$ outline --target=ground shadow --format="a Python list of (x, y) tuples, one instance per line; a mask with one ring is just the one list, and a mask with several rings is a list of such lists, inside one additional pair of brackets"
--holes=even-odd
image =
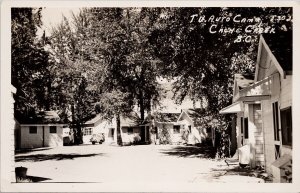
[(212, 171), (226, 171), (226, 174), (229, 175), (237, 175), (250, 176), (254, 173), (251, 173), (254, 171), (248, 167), (243, 168), (237, 165), (238, 166), (229, 167), (231, 168), (219, 169), (212, 169)]
[(180, 157), (190, 157), (207, 158), (214, 158), (215, 156), (215, 152), (213, 148), (214, 147), (206, 146), (177, 146), (170, 149), (165, 150), (161, 150), (161, 153), (168, 155)]
[(47, 178), (35, 176), (28, 176), (25, 178), (29, 181), (27, 182), (41, 182), (47, 180), (51, 180), (51, 178)]
[(15, 150), (16, 155), (17, 154), (24, 153), (34, 152), (38, 151), (42, 151), (46, 150), (53, 149), (53, 147), (47, 147), (43, 148), (39, 148), (33, 149), (35, 148), (27, 149), (21, 149)]
[(30, 161), (35, 162), (39, 161), (54, 160), (58, 161), (63, 160), (73, 160), (74, 158), (91, 157), (97, 156), (101, 156), (105, 155), (102, 153), (98, 153), (100, 154), (37, 154), (33, 155), (17, 156), (15, 157), (15, 161), (18, 162)]

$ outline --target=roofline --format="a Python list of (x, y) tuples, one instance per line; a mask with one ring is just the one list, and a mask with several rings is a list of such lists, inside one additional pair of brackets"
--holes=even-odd
[(177, 123), (177, 121), (175, 122), (162, 122), (156, 121), (156, 123), (166, 123), (173, 124)]
[(267, 52), (270, 56), (272, 61), (274, 61), (275, 66), (279, 72), (281, 76), (285, 78), (286, 77), (286, 73), (282, 68), (278, 61), (270, 49), (264, 38), (261, 33), (260, 38), (258, 52), (257, 59), (255, 75), (255, 77), (254, 81), (257, 82), (258, 76), (259, 66), (261, 58), (261, 55), (262, 45), (264, 45)]
[(20, 126), (50, 126), (54, 125), (59, 126), (64, 126), (69, 124), (55, 123), (29, 123), (27, 124), (20, 124)]
[(178, 122), (184, 112), (186, 115), (187, 115), (190, 120), (190, 121), (194, 123), (194, 121), (193, 121), (185, 110), (182, 110), (182, 111), (180, 115), (177, 120), (177, 122)]

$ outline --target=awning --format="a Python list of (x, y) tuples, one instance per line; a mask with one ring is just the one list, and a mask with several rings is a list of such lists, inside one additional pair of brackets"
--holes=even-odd
[(242, 105), (242, 103), (240, 102), (236, 102), (220, 110), (219, 113), (222, 114), (237, 113), (242, 111), (243, 110)]

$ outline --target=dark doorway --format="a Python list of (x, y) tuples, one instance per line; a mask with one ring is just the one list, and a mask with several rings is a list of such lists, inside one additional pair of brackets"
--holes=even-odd
[(141, 142), (145, 142), (145, 126), (142, 126), (141, 129)]
[(149, 141), (150, 136), (149, 127), (150, 126), (146, 126), (146, 140), (144, 141)]

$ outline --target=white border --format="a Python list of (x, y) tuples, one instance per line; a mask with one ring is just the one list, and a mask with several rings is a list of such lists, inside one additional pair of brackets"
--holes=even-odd
[[(58, 192), (89, 192), (93, 191), (100, 192), (120, 191), (125, 192), (155, 191), (164, 192), (171, 192), (169, 191), (181, 192), (236, 192), (296, 192), (300, 191), (299, 175), (300, 167), (299, 150), (299, 145), (297, 136), (300, 136), (299, 128), (300, 122), (297, 118), (299, 115), (299, 100), (300, 98), (298, 89), (299, 85), (299, 64), (300, 58), (299, 39), (300, 29), (299, 31), (300, 2), (284, 1), (199, 1), (4, 1), (1, 5), (1, 98), (1, 176), (1, 192), (22, 192), (26, 191), (33, 192)], [(6, 113), (9, 106), (7, 102), (10, 96), (10, 82), (11, 78), (10, 63), (11, 38), (10, 27), (10, 7), (93, 7), (95, 6), (102, 7), (140, 7), (144, 6), (153, 7), (229, 7), (260, 7), (264, 6), (277, 7), (294, 7), (293, 13), (294, 29), (293, 68), (294, 66), (293, 75), (293, 129), (294, 144), (293, 149), (293, 184), (253, 184), (231, 183), (222, 184), (216, 183), (182, 184), (150, 184), (146, 182), (142, 184), (138, 184), (129, 187), (127, 184), (114, 184), (114, 182), (107, 184), (101, 184), (94, 183), (80, 184), (76, 183), (68, 184), (59, 183), (55, 184), (49, 183), (26, 183), (22, 184), (10, 183), (10, 176), (9, 172), (11, 163), (6, 150), (8, 142), (9, 124)]]

